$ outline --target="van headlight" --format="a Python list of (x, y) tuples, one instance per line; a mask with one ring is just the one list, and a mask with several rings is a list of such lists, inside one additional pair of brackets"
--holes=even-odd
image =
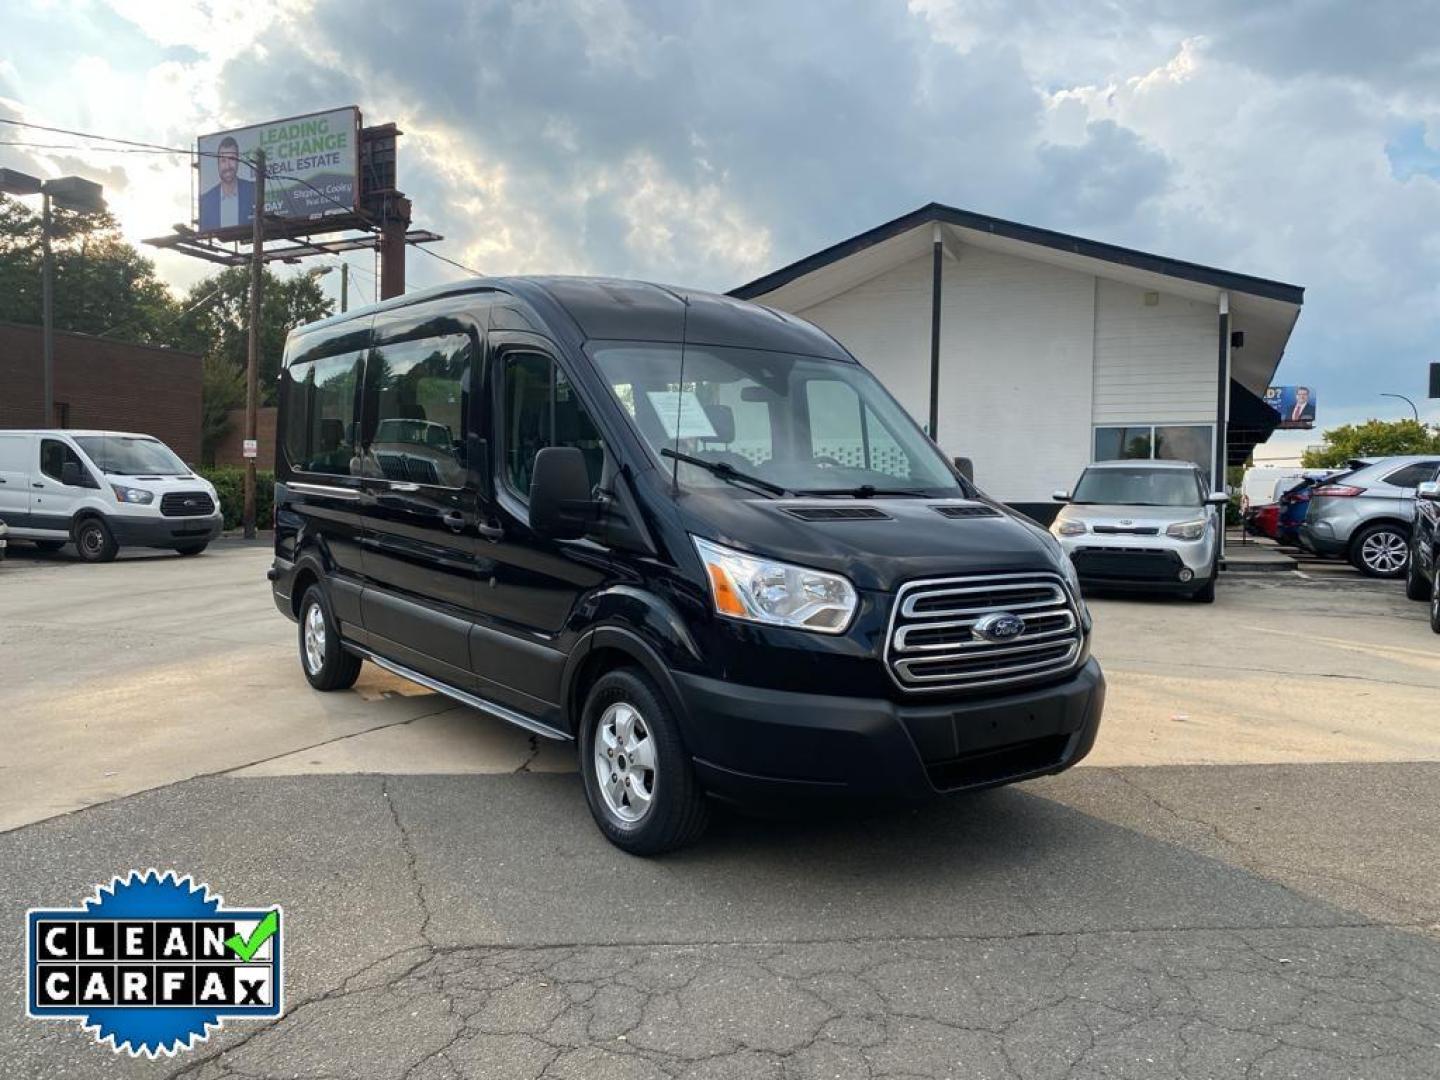
[(842, 633), (848, 625), (859, 603), (855, 587), (843, 576), (745, 554), (696, 537), (692, 539), (707, 573), (716, 612), (727, 617), (830, 634)]
[(1055, 530), (1058, 536), (1074, 536), (1086, 534), (1088, 527), (1084, 521), (1074, 520), (1063, 520), (1056, 523)]
[(1207, 523), (1205, 519), (1196, 519), (1196, 520), (1174, 523), (1168, 526), (1166, 530), (1167, 536), (1184, 540), (1197, 540), (1204, 534)]
[(132, 488), (111, 483), (112, 490), (118, 502), (134, 504), (147, 505), (154, 501), (154, 493), (146, 490)]

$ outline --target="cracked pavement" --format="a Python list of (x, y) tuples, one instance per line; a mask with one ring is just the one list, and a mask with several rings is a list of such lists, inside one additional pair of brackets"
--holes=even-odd
[[(704, 843), (665, 859), (637, 860), (608, 846), (590, 824), (567, 753), (371, 673), (352, 695), (311, 695), (293, 668), (291, 628), (268, 608), (260, 552), (221, 546), (218, 559), (120, 562), (81, 583), (59, 575), (83, 568), (37, 561), (6, 586), (0, 648), (25, 677), (0, 693), (0, 807), (0, 912), (76, 903), (94, 884), (133, 867), (172, 867), (209, 883), (233, 906), (285, 905), (286, 1015), (271, 1023), (232, 1021), (192, 1051), (153, 1061), (113, 1055), (72, 1022), (24, 1018), (21, 934), (0, 934), (0, 1074), (22, 1078), (584, 1078), (1132, 1078), (1389, 1080), (1440, 1076), (1440, 741), (1431, 713), (1404, 711), (1440, 688), (1440, 651), (1390, 586), (1229, 583), (1212, 613), (1143, 602), (1098, 602), (1097, 649), (1110, 674), (1115, 718), (1089, 766), (1037, 782), (913, 808), (862, 807), (824, 819), (760, 820), (722, 814)], [(1345, 695), (1329, 713), (1267, 673), (1326, 668), (1359, 652), (1350, 680), (1324, 680), (1324, 695)], [(86, 626), (45, 606), (100, 581), (116, 598)], [(1186, 664), (1209, 633), (1242, 639)], [(174, 573), (199, 575), (195, 595), (168, 588)], [(70, 642), (65, 673), (46, 658)], [(1355, 633), (1333, 645), (1340, 614)], [(104, 634), (111, 650), (77, 649)], [(234, 614), (207, 624), (201, 607)], [(107, 761), (105, 740), (126, 743)]]

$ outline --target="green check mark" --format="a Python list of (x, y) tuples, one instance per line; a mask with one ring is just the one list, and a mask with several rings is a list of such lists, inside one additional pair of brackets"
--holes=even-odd
[(236, 934), (226, 939), (225, 944), (243, 961), (249, 961), (253, 956), (278, 930), (278, 913), (272, 910), (266, 914), (247, 939)]

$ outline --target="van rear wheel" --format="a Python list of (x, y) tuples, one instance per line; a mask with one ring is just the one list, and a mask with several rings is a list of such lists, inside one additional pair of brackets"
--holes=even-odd
[(707, 825), (709, 809), (679, 735), (677, 719), (649, 678), (636, 669), (627, 668), (609, 672), (597, 680), (587, 696), (581, 720), (578, 753), (587, 801), (600, 831), (615, 845), (634, 855), (652, 855), (674, 850), (698, 839)]
[(105, 522), (99, 517), (88, 517), (77, 526), (74, 535), (75, 545), (80, 558), (85, 562), (98, 563), (113, 561), (118, 553), (118, 546)]
[(337, 624), (322, 588), (317, 583), (306, 590), (300, 606), (298, 639), (301, 665), (308, 681), (316, 690), (327, 691), (349, 689), (358, 677), (362, 662), (361, 658), (345, 650), (342, 646)]

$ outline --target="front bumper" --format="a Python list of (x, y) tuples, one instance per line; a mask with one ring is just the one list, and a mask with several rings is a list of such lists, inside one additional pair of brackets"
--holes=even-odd
[(1198, 541), (1185, 541), (1164, 537), (1118, 535), (1111, 537), (1092, 534), (1057, 538), (1072, 561), (1082, 584), (1102, 587), (1143, 589), (1149, 591), (1195, 591), (1215, 574), (1217, 550), (1215, 537), (1209, 533)]
[(796, 798), (854, 796), (916, 798), (998, 785), (1061, 771), (1081, 760), (1093, 746), (1105, 700), (1105, 682), (1098, 663), (1091, 659), (1064, 682), (988, 698), (913, 705), (884, 700), (794, 693), (744, 686), (705, 677), (676, 673), (686, 740), (702, 785), (713, 795), (736, 802), (784, 804)]
[(212, 541), (220, 535), (223, 524), (223, 515), (217, 513), (211, 516), (193, 517), (173, 517), (114, 514), (106, 517), (106, 523), (119, 546), (171, 548)]

